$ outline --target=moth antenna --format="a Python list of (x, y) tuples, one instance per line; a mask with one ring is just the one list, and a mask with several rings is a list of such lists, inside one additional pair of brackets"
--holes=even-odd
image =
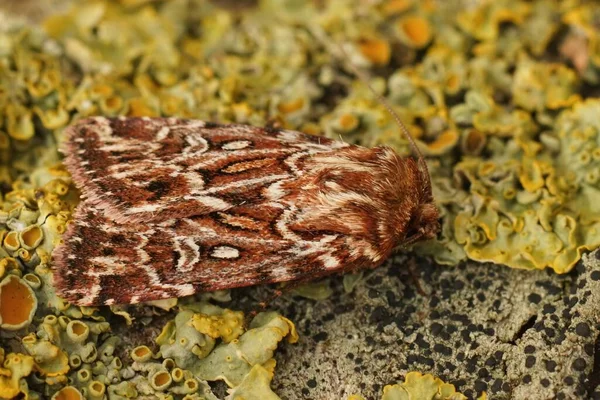
[(355, 65), (351, 62), (348, 54), (341, 44), (337, 46), (347, 61), (350, 68), (353, 72), (368, 88), (377, 99), (386, 109), (390, 113), (402, 132), (409, 142), (411, 148), (418, 158), (419, 165), (424, 173), (424, 177), (428, 194), (431, 194), (431, 180), (428, 168), (423, 155), (405, 124), (401, 120), (398, 114), (393, 109), (388, 101), (372, 87), (368, 80), (368, 76)]

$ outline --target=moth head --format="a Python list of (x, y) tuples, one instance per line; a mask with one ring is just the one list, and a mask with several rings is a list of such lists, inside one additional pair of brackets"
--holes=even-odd
[(431, 239), (436, 236), (440, 229), (439, 216), (439, 212), (433, 201), (424, 201), (418, 206), (409, 222), (406, 236), (402, 243), (403, 246), (408, 246), (418, 241)]
[(428, 180), (424, 180), (418, 161), (412, 158), (402, 158), (387, 146), (368, 149), (357, 146), (351, 146), (333, 152), (314, 155), (304, 163), (306, 174), (288, 189), (295, 205), (302, 205), (297, 216), (297, 223), (290, 226), (297, 233), (304, 232), (307, 238), (315, 238), (318, 232), (343, 235), (347, 241), (346, 245), (358, 255), (366, 255), (372, 265), (376, 265), (388, 257), (394, 248), (434, 236), (438, 230), (438, 212), (432, 198)]
[(416, 242), (434, 238), (440, 230), (439, 212), (433, 198), (430, 178), (422, 158), (416, 160), (412, 158), (400, 158), (395, 153), (391, 158), (393, 160), (391, 169), (396, 170), (396, 179), (391, 190), (395, 190), (396, 198), (396, 211), (397, 219), (393, 222), (397, 231), (396, 238), (398, 244), (403, 247), (409, 246)]

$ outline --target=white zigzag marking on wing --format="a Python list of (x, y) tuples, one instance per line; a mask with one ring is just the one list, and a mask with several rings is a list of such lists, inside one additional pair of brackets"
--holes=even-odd
[(165, 139), (169, 134), (171, 129), (170, 126), (164, 126), (160, 128), (160, 130), (156, 133), (155, 138), (156, 140), (161, 141)]
[(275, 181), (279, 181), (290, 177), (290, 174), (282, 174), (278, 175), (274, 175), (240, 181), (207, 189), (201, 191), (193, 192), (192, 195), (187, 195), (183, 198), (189, 199), (190, 198), (196, 198), (196, 195), (212, 194), (221, 192), (229, 189), (259, 184), (264, 184)]
[[(184, 237), (179, 240), (177, 240), (181, 238), (177, 237), (173, 240), (175, 246), (175, 250), (180, 254), (180, 259), (178, 260), (177, 269), (180, 272), (185, 273), (191, 271), (195, 264), (199, 262), (200, 258), (200, 248), (195, 242), (193, 237)], [(183, 250), (180, 244), (181, 241), (190, 248), (194, 252), (194, 257), (189, 261), (187, 257), (188, 252), (184, 251)]]
[[(101, 290), (100, 284), (97, 281), (91, 288), (90, 290), (86, 289), (86, 293), (84, 297), (83, 297), (78, 301), (84, 304), (89, 304), (94, 302)], [(68, 294), (72, 294), (76, 296), (80, 294), (78, 289), (72, 289), (74, 290), (69, 290), (65, 292)]]

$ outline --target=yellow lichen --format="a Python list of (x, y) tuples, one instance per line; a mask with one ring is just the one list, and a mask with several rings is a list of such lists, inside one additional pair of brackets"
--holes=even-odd
[(411, 16), (404, 16), (398, 23), (400, 34), (405, 43), (411, 47), (417, 48), (421, 48), (427, 45), (430, 41), (433, 35), (432, 28), (428, 20), (420, 16)]
[(380, 38), (373, 38), (369, 39), (364, 39), (359, 42), (359, 48), (362, 55), (375, 65), (385, 65), (389, 62), (391, 53), (391, 49), (388, 41)]
[(22, 341), (23, 346), (27, 352), (34, 358), (35, 364), (35, 369), (43, 375), (49, 377), (55, 377), (62, 376), (70, 370), (68, 355), (57, 346), (46, 340), (39, 340), (33, 332), (23, 338)]
[(195, 375), (207, 380), (223, 379), (231, 388), (240, 384), (244, 378), (251, 370), (253, 366), (260, 365), (264, 367), (273, 366), (271, 359), (278, 343), (285, 337), (291, 344), (299, 340), (294, 325), (287, 319), (273, 312), (265, 312), (257, 315), (250, 324), (249, 330), (236, 339), (227, 344), (223, 343), (219, 345), (204, 359), (192, 369)]
[(150, 378), (150, 382), (152, 386), (155, 390), (162, 391), (166, 390), (171, 384), (174, 381), (168, 371), (158, 371)]
[(139, 362), (145, 362), (151, 359), (152, 355), (152, 353), (150, 349), (146, 346), (142, 345), (137, 347), (131, 352), (131, 356), (134, 361)]
[(32, 357), (18, 353), (11, 353), (5, 356), (4, 355), (4, 349), (0, 349), (0, 362), (2, 366), (0, 369), (0, 398), (9, 399), (17, 397), (21, 392), (21, 381), (31, 373), (34, 365), (34, 361)]
[(425, 153), (429, 155), (434, 155), (443, 154), (447, 152), (457, 144), (459, 137), (458, 133), (454, 130), (447, 130), (438, 135), (435, 140), (425, 144)]
[[(481, 1), (452, 13), (453, 2), (382, 0), (367, 8), (360, 2), (325, 2), (316, 7), (311, 3), (264, 1), (253, 11), (235, 14), (204, 2), (196, 14), (180, 3), (143, 0), (101, 1), (78, 3), (67, 14), (54, 16), (44, 23), (45, 30), (2, 28), (0, 50), (3, 67), (0, 77), (0, 179), (3, 183), (0, 212), (0, 280), (14, 274), (32, 288), (47, 318), (31, 327), (40, 346), (23, 341), (43, 372), (31, 378), (50, 395), (68, 382), (87, 395), (94, 380), (106, 384), (101, 396), (152, 396), (151, 378), (166, 368), (173, 380), (163, 396), (199, 396), (206, 382), (192, 377), (191, 368), (210, 361), (232, 382), (240, 382), (260, 367), (271, 374), (273, 352), (286, 328), (291, 339), (293, 328), (280, 318), (268, 329), (255, 326), (243, 335), (221, 329), (218, 309), (188, 309), (172, 300), (153, 304), (141, 319), (153, 322), (156, 312), (174, 316), (157, 340), (162, 350), (153, 354), (149, 348), (126, 349), (135, 361), (135, 377), (119, 382), (122, 363), (110, 353), (116, 351), (106, 327), (98, 322), (112, 312), (113, 321), (130, 320), (139, 314), (114, 306), (101, 315), (97, 309), (71, 306), (57, 297), (52, 284), (52, 253), (67, 228), (79, 196), (55, 151), (65, 125), (89, 115), (177, 116), (264, 126), (267, 122), (365, 145), (390, 145), (406, 156), (411, 151), (384, 108), (348, 72), (346, 64), (336, 59), (335, 45), (346, 44), (352, 61), (369, 70), (375, 90), (385, 96), (409, 128), (428, 159), (436, 199), (444, 219), (439, 238), (416, 249), (448, 265), (466, 259), (492, 261), (518, 268), (552, 268), (559, 273), (569, 271), (585, 250), (600, 246), (600, 209), (597, 203), (600, 168), (598, 101), (581, 101), (600, 80), (600, 39), (595, 24), (599, 9), (589, 2), (517, 1)], [(309, 296), (328, 294), (326, 285), (301, 288)], [(279, 18), (264, 18), (265, 13), (277, 11)], [(189, 323), (198, 314), (199, 330)], [(240, 374), (230, 373), (229, 368), (241, 366)], [(57, 373), (68, 365), (73, 372)], [(256, 349), (255, 342), (269, 345)]]
[(221, 315), (209, 315), (198, 313), (193, 316), (191, 322), (192, 326), (201, 333), (205, 334), (215, 339), (222, 338), (225, 343), (228, 343), (237, 338), (243, 333), (244, 316), (242, 312), (236, 312), (228, 309), (224, 309)]
[(283, 114), (290, 114), (300, 110), (304, 108), (305, 106), (305, 100), (302, 98), (297, 98), (292, 100), (284, 102), (280, 102), (277, 107), (278, 111)]
[(12, 252), (13, 252), (19, 249), (20, 245), (20, 243), (18, 239), (18, 232), (14, 231), (11, 231), (4, 237), (3, 244), (6, 249)]
[(39, 277), (33, 273), (29, 273), (24, 275), (22, 279), (33, 289), (36, 290), (40, 288), (42, 284), (42, 283)]
[(83, 400), (85, 399), (80, 391), (76, 388), (72, 386), (66, 386), (57, 392), (52, 396), (51, 400)]
[(37, 297), (29, 285), (19, 277), (13, 275), (9, 275), (0, 282), (0, 328), (8, 330), (18, 330), (30, 325), (37, 308)]
[(89, 383), (87, 387), (88, 399), (93, 400), (99, 400), (103, 399), (106, 391), (106, 385), (100, 381), (94, 380)]
[[(448, 384), (439, 379), (429, 374), (423, 375), (418, 372), (410, 372), (406, 375), (404, 383), (384, 386), (382, 400), (409, 400), (413, 399), (426, 400), (466, 400), (467, 397), (455, 391), (454, 385)], [(478, 400), (484, 400), (487, 398), (485, 391)]]
[(270, 389), (270, 383), (273, 377), (273, 373), (269, 371), (260, 365), (255, 365), (241, 382), (234, 388), (229, 390), (228, 400), (246, 400), (252, 398), (259, 398), (262, 400), (277, 400), (281, 399)]
[(37, 225), (31, 225), (19, 233), (20, 242), (23, 247), (28, 250), (32, 250), (36, 248), (42, 242), (43, 238), (43, 232), (41, 228)]
[(388, 0), (384, 2), (382, 7), (383, 11), (386, 15), (390, 15), (400, 13), (409, 9), (413, 4), (414, 0)]

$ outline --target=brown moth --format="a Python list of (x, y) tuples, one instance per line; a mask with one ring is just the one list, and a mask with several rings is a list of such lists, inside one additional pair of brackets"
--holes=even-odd
[(438, 212), (434, 204), (429, 176), (422, 159), (402, 158), (388, 147), (367, 148), (292, 131), (239, 125), (222, 125), (200, 121), (171, 118), (111, 118), (97, 117), (81, 121), (67, 129), (64, 145), (65, 163), (83, 197), (54, 257), (55, 284), (60, 295), (78, 305), (104, 305), (141, 302), (190, 295), (197, 292), (287, 281), (308, 281), (331, 274), (377, 267), (399, 246), (434, 237), (438, 229)]

